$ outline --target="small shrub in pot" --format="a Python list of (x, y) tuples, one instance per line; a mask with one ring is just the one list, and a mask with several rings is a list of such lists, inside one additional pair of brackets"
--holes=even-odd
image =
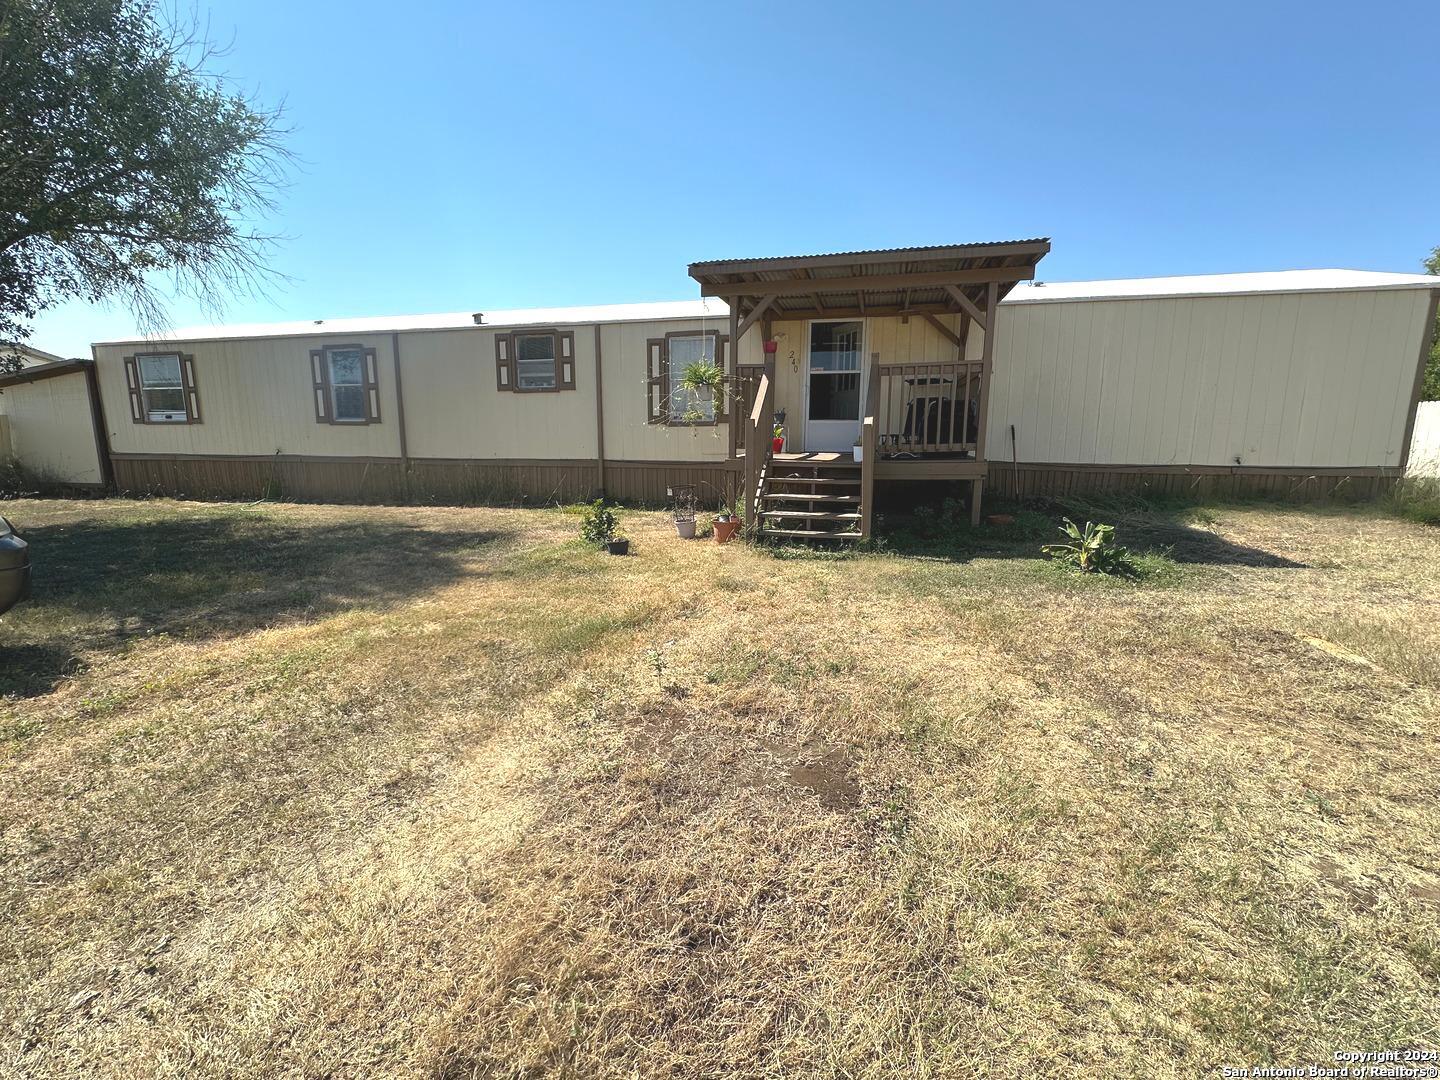
[(613, 509), (607, 505), (603, 499), (596, 499), (592, 504), (588, 505), (582, 518), (581, 529), (582, 538), (588, 543), (605, 547), (611, 555), (628, 555), (629, 540), (617, 535), (618, 517)]

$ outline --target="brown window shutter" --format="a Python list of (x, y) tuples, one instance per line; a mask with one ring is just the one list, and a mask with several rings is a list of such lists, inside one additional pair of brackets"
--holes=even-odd
[(574, 342), (574, 333), (570, 331), (562, 331), (557, 334), (557, 387), (561, 390), (575, 390), (575, 370), (576, 364)]
[(328, 367), (323, 349), (310, 350), (314, 404), (317, 423), (331, 423), (331, 414)]
[(126, 356), (123, 360), (132, 420), (135, 423), (145, 423), (145, 418), (136, 358), (132, 356)]
[(665, 338), (647, 340), (647, 379), (648, 423), (668, 423), (668, 359)]
[[(716, 418), (717, 422), (728, 418), (733, 384), (727, 381), (722, 388), (716, 406)], [(727, 359), (729, 335), (719, 335), (716, 340), (715, 353), (715, 363), (721, 371), (728, 374)]]
[(366, 397), (367, 407), (367, 423), (376, 423), (380, 422), (380, 404), (378, 384), (378, 367), (376, 350), (372, 348), (366, 348), (364, 352)]
[(194, 370), (194, 355), (184, 355), (180, 356), (181, 368), (181, 378), (186, 407), (187, 423), (194, 424), (202, 422)]
[(513, 340), (510, 334), (496, 334), (495, 339), (497, 390), (503, 392), (509, 392), (514, 390)]

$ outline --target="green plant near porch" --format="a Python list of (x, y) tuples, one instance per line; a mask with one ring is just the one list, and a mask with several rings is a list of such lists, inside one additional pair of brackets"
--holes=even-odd
[(1127, 568), (1128, 550), (1115, 543), (1115, 526), (1087, 521), (1083, 529), (1067, 516), (1059, 530), (1068, 538), (1064, 542), (1042, 545), (1042, 551), (1049, 557), (1067, 563), (1082, 573), (1119, 573)]

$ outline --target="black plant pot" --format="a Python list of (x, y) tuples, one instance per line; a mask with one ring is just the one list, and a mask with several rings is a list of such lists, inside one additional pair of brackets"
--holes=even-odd
[(607, 542), (606, 546), (608, 553), (612, 555), (623, 556), (628, 555), (630, 542), (628, 539), (620, 539)]

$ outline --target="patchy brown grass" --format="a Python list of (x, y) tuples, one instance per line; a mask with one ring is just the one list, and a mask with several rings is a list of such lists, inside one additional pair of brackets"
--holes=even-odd
[(35, 598), (0, 626), (0, 1071), (13, 1075), (838, 1076), (1198, 1075), (1223, 1064), (1328, 1062), (1333, 1050), (1433, 1045), (1440, 1039), (1440, 800), (1436, 793), (1440, 533), (1369, 513), (1227, 508), (1197, 516), (1135, 515), (1120, 527), (1160, 569), (1137, 582), (1077, 581), (1038, 561), (1031, 542), (926, 543), (842, 560), (676, 540), (662, 515), (626, 514), (635, 557), (615, 560), (581, 548), (564, 511), (32, 502), (6, 504), (39, 561)]

